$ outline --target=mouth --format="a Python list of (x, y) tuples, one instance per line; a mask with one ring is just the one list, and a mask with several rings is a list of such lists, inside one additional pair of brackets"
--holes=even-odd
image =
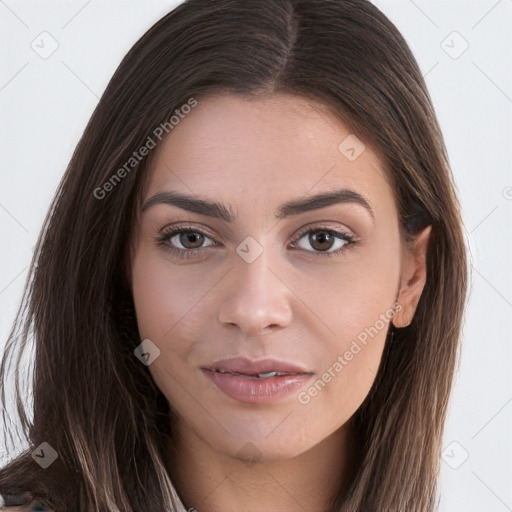
[(272, 377), (278, 375), (301, 374), (312, 373), (302, 365), (292, 362), (284, 361), (274, 358), (268, 358), (257, 360), (253, 360), (243, 357), (236, 357), (217, 361), (203, 369), (215, 371), (221, 373), (231, 373), (246, 376), (252, 376), (258, 378)]
[(218, 370), (214, 368), (204, 368), (207, 370), (212, 371), (223, 374), (227, 374), (239, 376), (244, 377), (250, 379), (265, 379), (274, 377), (278, 377), (292, 375), (303, 375), (306, 373), (287, 372), (275, 371), (271, 371), (254, 374), (243, 373), (231, 371), (222, 370)]
[(251, 403), (267, 403), (281, 400), (304, 385), (314, 374), (300, 365), (271, 359), (253, 361), (243, 358), (235, 358), (217, 362), (210, 366), (201, 368), (202, 372), (215, 387), (229, 397), (240, 402)]

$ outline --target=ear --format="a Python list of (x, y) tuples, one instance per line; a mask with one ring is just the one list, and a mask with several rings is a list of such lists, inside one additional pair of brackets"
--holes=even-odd
[(404, 250), (405, 252), (402, 265), (399, 287), (397, 294), (397, 301), (401, 306), (392, 321), (393, 325), (398, 328), (405, 327), (411, 323), (415, 313), (417, 305), (426, 282), (426, 254), (431, 231), (431, 226), (429, 225), (420, 232), (416, 237)]

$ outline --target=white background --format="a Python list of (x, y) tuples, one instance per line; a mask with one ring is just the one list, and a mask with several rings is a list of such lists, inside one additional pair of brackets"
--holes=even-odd
[[(445, 433), (441, 480), (441, 512), (512, 512), (512, 360), (510, 319), (512, 312), (512, 72), (512, 0), (486, 1), (380, 0), (375, 2), (407, 38), (425, 76), (444, 134), (463, 208), (472, 260), (472, 287), (463, 339), (463, 352)], [(39, 1), (0, 0), (0, 114), (1, 118), (0, 241), (0, 349), (4, 345), (19, 302), (36, 238), (50, 201), (77, 142), (110, 77), (132, 44), (155, 22), (178, 3), (170, 0), (148, 1)], [(52, 37), (59, 46), (49, 58), (42, 59), (30, 45), (51, 49)]]

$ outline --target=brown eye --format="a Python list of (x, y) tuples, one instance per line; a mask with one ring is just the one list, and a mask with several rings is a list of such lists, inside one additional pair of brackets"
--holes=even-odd
[(319, 231), (309, 235), (308, 241), (314, 249), (320, 251), (324, 251), (332, 248), (333, 244), (336, 238), (329, 233), (325, 231)]
[(191, 252), (205, 248), (209, 246), (216, 245), (214, 240), (209, 236), (198, 229), (187, 227), (174, 227), (167, 231), (160, 237), (156, 240), (160, 242), (164, 242), (166, 246), (174, 250), (183, 252)]
[(203, 235), (197, 232), (185, 232), (171, 237), (173, 238), (178, 237), (179, 243), (186, 249), (193, 249), (200, 248), (204, 242), (205, 238)]
[(303, 231), (298, 235), (292, 243), (292, 247), (297, 247), (316, 256), (338, 256), (351, 246), (357, 245), (357, 240), (350, 234), (325, 228), (317, 228)]

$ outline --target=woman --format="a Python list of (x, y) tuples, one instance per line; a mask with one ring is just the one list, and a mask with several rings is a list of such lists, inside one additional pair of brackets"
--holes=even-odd
[(33, 419), (21, 399), (22, 378), (15, 376), (17, 409), (3, 419), (20, 423), (29, 448), (0, 471), (0, 491), (8, 505), (47, 507), (59, 511), (324, 511), (434, 511), (444, 419), (456, 360), (466, 292), (467, 272), (462, 223), (443, 140), (423, 78), (403, 37), (377, 8), (365, 0), (266, 0), (257, 2), (188, 0), (159, 21), (130, 50), (107, 87), (77, 147), (50, 210), (37, 245), (27, 290), (1, 365), (3, 402), (10, 361), (34, 343)]

